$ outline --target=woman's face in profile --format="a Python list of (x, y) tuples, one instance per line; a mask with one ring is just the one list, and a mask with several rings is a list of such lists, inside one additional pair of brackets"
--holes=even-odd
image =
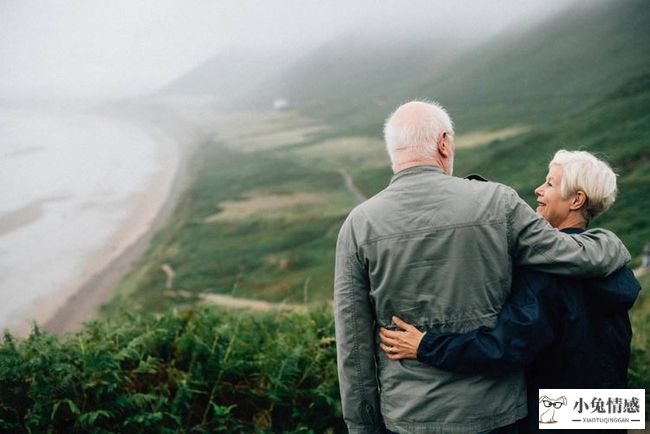
[(555, 228), (559, 228), (569, 215), (571, 202), (570, 198), (562, 198), (560, 190), (563, 172), (562, 166), (554, 164), (550, 168), (544, 183), (534, 190), (537, 198), (537, 206), (536, 210), (538, 214), (546, 219)]

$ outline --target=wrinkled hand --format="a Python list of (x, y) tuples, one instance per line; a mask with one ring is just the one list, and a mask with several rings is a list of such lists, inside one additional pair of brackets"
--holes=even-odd
[(393, 331), (382, 327), (380, 330), (381, 348), (386, 354), (388, 358), (392, 360), (411, 359), (416, 359), (418, 348), (424, 334), (413, 326), (403, 321), (399, 318), (394, 316), (392, 320), (402, 331)]

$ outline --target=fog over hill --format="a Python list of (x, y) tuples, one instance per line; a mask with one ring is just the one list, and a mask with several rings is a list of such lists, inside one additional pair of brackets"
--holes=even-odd
[(346, 33), (296, 59), (287, 54), (274, 56), (218, 55), (173, 83), (166, 92), (212, 93), (224, 107), (270, 107), (272, 99), (280, 97), (288, 99), (294, 108), (344, 128), (375, 128), (391, 108), (410, 98), (434, 98), (450, 108), (462, 127), (479, 127), (489, 118), (488, 123), (543, 122), (572, 113), (606, 94), (628, 79), (650, 68), (650, 9), (644, 0), (578, 2), (535, 20), (523, 20), (516, 25), (512, 23), (498, 32), (473, 38), (447, 31), (443, 37), (433, 29), (415, 29), (408, 35)]
[(490, 0), (465, 0), (461, 2), (453, 0), (413, 0), (403, 4), (390, 0), (330, 0), (326, 2), (307, 2), (300, 0), (276, 0), (262, 3), (255, 0), (143, 0), (136, 2), (117, 0), (109, 2), (74, 0), (53, 3), (36, 0), (25, 0), (18, 2), (0, 1), (0, 100), (108, 97), (115, 98), (140, 95), (157, 90), (214, 56), (225, 56), (235, 62), (223, 61), (224, 68), (249, 64), (236, 87), (256, 84), (246, 79), (250, 70), (266, 75), (248, 61), (240, 61), (242, 54), (255, 59), (277, 54), (284, 65), (320, 45), (347, 33), (386, 35), (390, 38), (408, 36), (418, 29), (427, 29), (437, 34), (454, 33), (468, 39), (480, 39), (522, 22), (533, 22), (562, 8), (571, 1), (590, 2), (595, 0)]

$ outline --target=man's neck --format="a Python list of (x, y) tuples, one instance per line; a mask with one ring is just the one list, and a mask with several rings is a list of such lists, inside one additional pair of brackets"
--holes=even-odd
[(418, 158), (420, 159), (415, 159), (407, 161), (402, 161), (392, 166), (393, 172), (396, 173), (413, 167), (429, 165), (433, 165), (442, 168), (438, 161), (432, 158), (426, 159)]

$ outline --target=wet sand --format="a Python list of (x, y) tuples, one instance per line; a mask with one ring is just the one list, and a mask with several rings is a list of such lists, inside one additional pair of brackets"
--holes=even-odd
[(121, 280), (134, 266), (146, 250), (155, 232), (172, 212), (182, 192), (189, 183), (188, 167), (192, 151), (181, 152), (178, 144), (166, 144), (161, 150), (163, 160), (159, 172), (151, 178), (145, 191), (129, 198), (127, 206), (130, 210), (128, 217), (103, 247), (90, 257), (82, 273), (65, 284), (63, 288), (57, 295), (60, 299), (39, 302), (31, 312), (30, 316), (41, 319), (41, 324), (46, 331), (61, 336), (68, 332), (80, 331), (84, 323), (92, 319), (102, 305), (110, 299), (114, 289)]
[[(151, 177), (143, 191), (130, 197), (121, 205), (129, 209), (129, 214), (101, 248), (88, 257), (82, 269), (73, 277), (63, 284), (60, 290), (36, 301), (21, 317), (33, 319), (15, 323), (11, 330), (12, 334), (23, 338), (29, 334), (35, 321), (42, 328), (51, 333), (62, 336), (66, 333), (80, 330), (83, 324), (93, 318), (101, 306), (109, 300), (114, 289), (120, 281), (133, 267), (147, 248), (155, 232), (172, 212), (183, 190), (189, 183), (188, 167), (192, 150), (181, 151), (180, 145), (174, 142), (160, 143), (159, 154), (160, 164), (158, 172)], [(35, 216), (38, 212), (41, 204), (30, 204), (28, 209), (20, 210), (20, 215), (6, 217), (5, 229), (9, 230), (16, 227), (16, 221)]]

